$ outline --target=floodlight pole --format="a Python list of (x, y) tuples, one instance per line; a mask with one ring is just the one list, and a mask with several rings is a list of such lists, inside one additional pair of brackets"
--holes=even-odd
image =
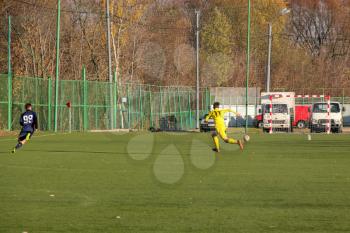
[(113, 91), (113, 84), (112, 67), (111, 48), (111, 31), (110, 12), (110, 1), (108, 0), (106, 0), (106, 19), (107, 25), (106, 23), (107, 29), (107, 40), (108, 60), (108, 69), (109, 85), (110, 105), (111, 109), (110, 110), (110, 126), (112, 130), (114, 128), (113, 124), (115, 115), (114, 117)]
[(250, 72), (250, 43), (251, 19), (251, 2), (252, 1), (248, 0), (248, 10), (247, 29), (247, 45), (246, 58), (247, 62), (246, 67), (246, 104), (245, 115), (246, 119), (245, 124), (245, 133), (247, 133), (248, 129), (248, 122), (249, 124), (248, 117), (248, 88)]
[(271, 74), (271, 62), (272, 44), (272, 23), (269, 23), (268, 26), (268, 55), (267, 70), (266, 87), (266, 92), (270, 92)]
[(57, 132), (58, 128), (58, 109), (59, 85), (59, 74), (60, 54), (60, 22), (61, 4), (61, 0), (57, 0), (57, 19), (56, 38), (56, 60), (55, 87), (55, 101), (54, 120), (54, 131)]
[(8, 58), (8, 74), (7, 72), (8, 80), (8, 130), (10, 131), (12, 128), (12, 77), (11, 58), (11, 16), (8, 16)]
[(199, 104), (200, 92), (199, 88), (200, 82), (199, 80), (200, 78), (199, 74), (200, 76), (199, 51), (199, 47), (200, 31), (199, 26), (200, 14), (200, 10), (197, 10), (195, 11), (196, 15), (196, 128), (198, 129), (200, 128), (200, 124), (199, 119), (200, 119), (199, 112)]

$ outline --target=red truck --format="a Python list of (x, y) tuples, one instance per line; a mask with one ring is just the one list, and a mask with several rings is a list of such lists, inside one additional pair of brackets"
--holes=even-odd
[[(293, 127), (299, 128), (300, 129), (307, 128), (309, 123), (311, 114), (310, 113), (310, 106), (306, 105), (296, 105), (295, 108), (295, 112), (294, 116)], [(262, 114), (258, 114), (260, 115), (256, 115), (255, 120), (255, 126), (258, 128), (262, 128), (263, 121), (262, 116)]]

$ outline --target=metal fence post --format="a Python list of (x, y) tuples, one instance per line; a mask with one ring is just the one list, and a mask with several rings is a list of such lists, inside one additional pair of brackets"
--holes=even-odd
[(59, 95), (59, 74), (60, 54), (60, 24), (61, 4), (61, 0), (57, 0), (57, 16), (56, 35), (56, 68), (55, 75), (56, 73), (55, 80), (55, 103), (54, 122), (54, 127), (56, 133), (58, 129), (58, 105), (59, 99), (58, 101)]
[(191, 99), (191, 93), (192, 92), (188, 91), (188, 103), (189, 117), (189, 126), (191, 129), (192, 125), (192, 114)]
[(39, 106), (40, 105), (40, 101), (38, 99), (38, 78), (35, 78), (35, 105)]
[(11, 16), (8, 16), (8, 75), (7, 73), (8, 79), (8, 130), (10, 131), (12, 128), (12, 77), (11, 58)]
[[(118, 111), (119, 111), (120, 124), (120, 128), (124, 129), (124, 124), (123, 107), (123, 102), (120, 103), (120, 108), (118, 109), (116, 107), (116, 114), (117, 112)], [(115, 83), (116, 81), (116, 104), (118, 107), (118, 100), (120, 96), (123, 96), (119, 93), (122, 93), (122, 89), (121, 91), (119, 85), (117, 78), (118, 77), (114, 77), (116, 78)]]
[(258, 114), (257, 110), (258, 100), (258, 87), (256, 87), (255, 92), (255, 99), (254, 112), (254, 116), (255, 118)]
[(127, 84), (127, 95), (128, 111), (128, 127), (130, 130), (131, 126), (131, 121), (130, 123), (131, 119), (131, 114), (130, 110), (131, 112), (130, 101), (130, 97), (129, 88), (129, 84)]
[(74, 127), (74, 116), (75, 118), (74, 111), (75, 113), (73, 106), (74, 106), (76, 102), (77, 104), (76, 98), (77, 94), (76, 93), (77, 81), (73, 81), (72, 84), (73, 84), (72, 86), (73, 90), (72, 88), (72, 94), (73, 96), (68, 100), (71, 101), (71, 107), (67, 110), (72, 111), (68, 113), (71, 115), (70, 118), (72, 122), (71, 123), (71, 127), (75, 128)]
[(163, 96), (162, 87), (159, 87), (160, 102), (159, 111), (159, 120), (162, 115), (163, 111)]
[(117, 78), (116, 71), (114, 71), (113, 78), (113, 98), (114, 96), (113, 101), (114, 107), (113, 109), (114, 111), (113, 122), (114, 120), (113, 124), (113, 128), (117, 128), (117, 80), (116, 80)]
[(52, 100), (52, 81), (51, 77), (48, 77), (48, 101), (47, 99), (48, 103), (48, 124), (47, 126), (49, 131), (51, 131), (51, 126), (52, 105), (51, 106)]
[(183, 127), (182, 114), (181, 103), (181, 99), (180, 95), (179, 88), (177, 88), (178, 102), (178, 107), (180, 119), (180, 126), (182, 130)]
[(139, 85), (139, 108), (140, 114), (139, 112), (140, 120), (140, 124), (142, 130), (143, 128), (143, 113), (142, 98), (142, 94), (141, 85)]
[(173, 96), (172, 94), (173, 99), (174, 109), (173, 107), (175, 118), (177, 117), (177, 110), (176, 101), (177, 103), (176, 98), (176, 93), (177, 92), (173, 91)]
[(168, 90), (168, 94), (167, 92), (168, 99), (167, 97), (168, 101), (168, 114), (169, 116), (171, 111), (170, 102), (170, 94), (169, 87), (167, 88)]
[(88, 128), (88, 118), (87, 103), (88, 99), (87, 92), (87, 88), (86, 73), (86, 69), (84, 64), (82, 69), (83, 87), (83, 128), (85, 132)]
[[(98, 107), (94, 102), (95, 114), (95, 129), (98, 129), (98, 121), (99, 123), (98, 118)], [(94, 88), (95, 86), (94, 90), (95, 88), (95, 93), (98, 93), (97, 89), (98, 91), (98, 88), (97, 83), (94, 83)]]
[(151, 86), (149, 86), (149, 95), (150, 109), (150, 127), (153, 127), (153, 114), (152, 103), (152, 99)]
[(250, 45), (251, 27), (251, 0), (248, 0), (248, 10), (247, 29), (247, 43), (246, 62), (246, 81), (245, 106), (245, 133), (247, 133), (248, 129), (248, 125), (249, 121), (248, 116), (248, 104), (249, 106), (248, 91), (249, 82), (250, 72)]
[(159, 111), (158, 122), (160, 122), (160, 119), (162, 115), (163, 109), (163, 97), (162, 88), (160, 85), (159, 89), (160, 93), (160, 102)]
[(200, 68), (200, 59), (199, 55), (200, 49), (199, 45), (200, 41), (200, 10), (197, 10), (195, 11), (196, 15), (196, 128), (199, 129), (200, 127), (199, 103), (200, 91)]

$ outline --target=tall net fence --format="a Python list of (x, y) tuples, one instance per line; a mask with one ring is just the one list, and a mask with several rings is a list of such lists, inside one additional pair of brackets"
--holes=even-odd
[[(148, 129), (152, 127), (156, 129), (169, 130), (188, 130), (196, 127), (196, 93), (194, 88), (190, 87), (184, 87), (158, 86), (126, 83), (122, 84), (93, 81), (61, 80), (59, 83), (59, 90), (57, 110), (57, 130), (62, 131), (73, 130), (77, 131), (90, 130), (127, 129)], [(12, 83), (12, 104), (7, 100), (8, 93), (7, 88), (8, 82), (7, 75), (0, 75), (1, 90), (0, 95), (0, 107), (1, 129), (7, 129), (8, 125), (8, 108), (10, 104), (12, 116), (11, 123), (12, 129), (19, 129), (18, 119), (23, 109), (25, 103), (32, 103), (34, 109), (38, 114), (40, 130), (53, 130), (55, 122), (54, 120), (55, 112), (55, 84), (50, 78), (44, 79), (40, 78), (20, 77), (13, 78)], [(207, 112), (210, 104), (210, 95), (208, 89), (200, 89), (200, 116)], [(66, 106), (69, 101), (71, 104), (71, 109)]]
[[(97, 81), (69, 80), (60, 80), (59, 85), (59, 90), (57, 110), (57, 130), (62, 131), (71, 130), (75, 131), (121, 129), (147, 129), (152, 128), (166, 130), (187, 130), (196, 128), (196, 90), (192, 87), (161, 86), (127, 83), (122, 84)], [(8, 76), (4, 73), (0, 78), (0, 129), (8, 129), (8, 113), (11, 113), (10, 125), (12, 129), (19, 129), (18, 117), (23, 110), (24, 103), (31, 102), (39, 118), (39, 129), (44, 130), (53, 130), (55, 125), (55, 81), (49, 78), (17, 77), (12, 78), (12, 101), (9, 108)], [(248, 117), (248, 126), (253, 127), (258, 126), (263, 110), (260, 88), (248, 88), (248, 107), (246, 103), (245, 88), (220, 88), (206, 88), (200, 89), (199, 101), (201, 118), (207, 113), (213, 101), (219, 101), (224, 108), (230, 108), (241, 114), (239, 118), (232, 114), (228, 116), (228, 127), (244, 127)], [(305, 111), (316, 103), (326, 102), (325, 98), (332, 90), (320, 89), (316, 92), (321, 95), (295, 95), (295, 101), (296, 111)], [(343, 126), (350, 126), (350, 97), (343, 95), (338, 96), (331, 96), (331, 101), (340, 103), (340, 107), (344, 107), (343, 116)], [(333, 90), (334, 93), (346, 93), (346, 90)], [(306, 128), (311, 119), (303, 119)], [(71, 102), (71, 109), (66, 106), (67, 102)], [(294, 122), (294, 127), (298, 127), (298, 122)]]

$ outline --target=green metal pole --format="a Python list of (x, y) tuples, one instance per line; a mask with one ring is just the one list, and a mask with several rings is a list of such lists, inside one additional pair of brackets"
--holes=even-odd
[(189, 127), (192, 128), (192, 115), (191, 100), (191, 93), (192, 92), (188, 91), (188, 103), (189, 117)]
[(250, 43), (251, 25), (251, 0), (248, 0), (248, 11), (247, 30), (247, 46), (246, 57), (247, 61), (246, 68), (246, 113), (245, 129), (245, 133), (247, 133), (248, 129), (248, 122), (249, 124), (248, 117), (248, 88), (250, 73)]
[(160, 99), (159, 114), (159, 120), (161, 118), (163, 107), (163, 100), (162, 87), (158, 87), (160, 88), (159, 93), (160, 91)]
[(36, 105), (40, 104), (39, 100), (38, 99), (39, 95), (38, 97), (38, 78), (35, 78), (35, 103)]
[(205, 105), (202, 106), (202, 110), (205, 111), (202, 113), (206, 113), (207, 112), (207, 108), (208, 98), (207, 88), (205, 88), (204, 101)]
[(174, 109), (173, 107), (175, 117), (177, 117), (177, 110), (176, 101), (177, 103), (176, 98), (176, 93), (177, 92), (173, 91), (173, 96), (172, 94), (173, 99)]
[(114, 91), (113, 96), (114, 98), (113, 99), (114, 109), (113, 107), (114, 113), (114, 118), (113, 116), (114, 123), (114, 127), (112, 128), (117, 128), (117, 78), (116, 71), (114, 71), (113, 78), (113, 93)]
[(11, 16), (8, 16), (8, 130), (10, 131), (12, 128), (12, 77), (11, 58)]
[(202, 104), (201, 105), (200, 116), (204, 115), (203, 114), (204, 106), (203, 108), (204, 104), (204, 98), (206, 97), (203, 97), (203, 93), (202, 91), (201, 98), (201, 102)]
[(48, 101), (47, 99), (48, 103), (48, 130), (51, 131), (51, 126), (52, 105), (51, 106), (52, 102), (52, 81), (51, 77), (48, 77)]
[(258, 99), (258, 87), (256, 87), (255, 96), (255, 104), (254, 108), (255, 110), (255, 115), (257, 115), (257, 111)]
[(183, 128), (182, 113), (181, 104), (181, 99), (179, 91), (179, 88), (177, 88), (178, 102), (178, 106), (180, 121), (180, 125), (182, 131)]
[[(123, 102), (122, 104), (121, 102), (119, 110), (118, 108), (117, 110), (119, 111), (120, 123), (120, 128), (124, 129), (124, 121), (123, 106)], [(118, 93), (122, 93), (122, 89), (120, 90), (119, 84), (117, 79), (116, 81), (116, 97), (117, 95), (116, 104), (118, 105), (119, 96), (121, 96), (123, 95)]]
[(131, 111), (130, 104), (130, 100), (129, 87), (129, 83), (127, 86), (127, 95), (128, 111), (128, 127), (130, 130), (131, 126), (131, 121), (130, 123), (131, 119), (131, 114), (130, 109)]
[(169, 86), (168, 88), (168, 92), (167, 90), (168, 94), (167, 92), (168, 98), (168, 114), (169, 116), (171, 111), (170, 102), (170, 95)]
[(140, 99), (140, 95), (139, 90), (135, 84), (134, 90), (135, 89), (133, 92), (134, 93), (139, 96), (136, 96), (136, 98), (134, 98), (135, 103), (133, 104), (135, 105), (134, 108), (134, 116), (137, 124), (137, 128), (138, 126), (140, 130), (140, 126)]
[(57, 132), (58, 126), (57, 128), (58, 118), (58, 106), (59, 86), (59, 76), (60, 52), (60, 21), (61, 5), (61, 1), (59, 0), (57, 0), (57, 19), (56, 38), (56, 64), (55, 91), (55, 103), (54, 122), (54, 131)]
[(150, 85), (149, 87), (149, 95), (150, 109), (150, 127), (154, 126), (153, 125), (153, 115), (152, 100), (152, 95)]
[[(66, 91), (66, 85), (69, 85), (69, 82), (61, 81), (63, 82), (60, 82), (61, 91), (61, 95), (63, 96), (67, 96), (65, 95)], [(61, 128), (61, 130), (65, 130), (65, 125), (63, 120), (59, 120), (61, 121), (58, 121), (58, 128)], [(58, 115), (59, 115), (57, 119), (63, 119), (63, 115), (64, 111), (59, 111)], [(58, 105), (60, 104), (59, 102)]]
[[(94, 100), (95, 116), (95, 129), (98, 129), (98, 107), (96, 105), (96, 100)], [(95, 96), (97, 92), (98, 94), (98, 88), (97, 83), (94, 83), (94, 88), (95, 86), (94, 91), (95, 89)]]
[(85, 65), (84, 64), (82, 69), (83, 87), (83, 128), (85, 132), (88, 128), (88, 116), (87, 101), (88, 103), (87, 88), (86, 71)]
[[(159, 125), (160, 128), (160, 120), (163, 114), (163, 104), (164, 106), (163, 99), (163, 93), (161, 85), (159, 88), (160, 100), (159, 112), (158, 119), (158, 123), (157, 121), (156, 124), (157, 126), (157, 122)], [(165, 101), (165, 107), (166, 105), (166, 99)]]
[[(70, 117), (69, 115), (70, 119), (70, 134), (71, 132), (73, 127), (74, 130), (74, 126), (75, 120), (74, 122), (75, 116), (74, 112), (75, 114), (74, 107), (72, 107), (76, 104), (74, 103), (77, 103), (76, 98), (76, 92), (77, 82), (76, 81), (72, 82), (73, 86), (72, 85), (73, 90), (72, 88), (72, 94), (71, 105), (72, 105), (70, 109), (68, 109), (69, 111)], [(80, 125), (79, 126), (80, 128)]]
[(143, 113), (142, 98), (142, 94), (141, 85), (139, 85), (139, 108), (140, 114), (139, 112), (141, 127), (142, 130), (143, 128)]

